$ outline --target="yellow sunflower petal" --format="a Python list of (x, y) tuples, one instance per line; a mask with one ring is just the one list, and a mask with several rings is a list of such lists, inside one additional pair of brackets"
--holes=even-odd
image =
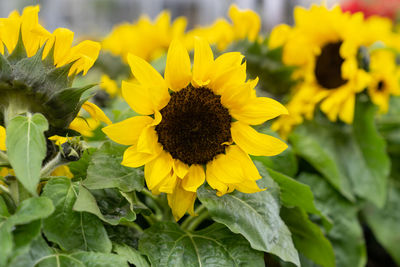
[(244, 173), (243, 165), (247, 165), (248, 155), (243, 152), (239, 147), (235, 145), (230, 145), (226, 150), (226, 154), (221, 154), (217, 156), (214, 160), (207, 164), (207, 176), (210, 175), (217, 178), (220, 181), (227, 184), (231, 184), (240, 183), (247, 179), (251, 179), (251, 177), (246, 177)]
[(353, 122), (355, 106), (355, 95), (353, 94), (351, 94), (345, 101), (343, 104), (342, 108), (339, 112), (339, 118), (343, 121), (349, 124), (350, 124)]
[(148, 116), (136, 116), (131, 118), (130, 118), (120, 122), (112, 124), (106, 127), (102, 128), (102, 131), (112, 140), (117, 143), (125, 145), (129, 145), (136, 144), (142, 131), (145, 127), (153, 122), (152, 118)]
[(180, 178), (184, 178), (188, 172), (189, 170), (189, 166), (181, 161), (176, 159), (174, 159), (174, 161), (173, 168), (176, 175)]
[(261, 178), (261, 177), (256, 167), (251, 159), (248, 154), (243, 151), (239, 146), (235, 145), (231, 145), (227, 150), (226, 154), (228, 155), (229, 159), (229, 161), (234, 162), (234, 161), (238, 162), (241, 166), (241, 169), (243, 173), (243, 181), (246, 180), (257, 180)]
[(282, 141), (277, 138), (264, 134), (258, 132), (250, 126), (237, 121), (232, 123), (231, 130), (232, 137), (234, 142), (242, 149), (247, 153), (252, 155), (259, 156), (273, 156), (279, 154), (287, 148), (287, 145)]
[[(157, 189), (158, 192), (163, 192), (168, 194), (172, 194), (175, 188), (178, 181), (178, 177), (172, 172), (170, 172), (163, 180), (162, 182)], [(152, 193), (154, 191), (153, 189)]]
[(193, 211), (195, 199), (196, 199), (196, 193), (184, 190), (181, 185), (181, 181), (182, 180), (178, 179), (174, 192), (172, 194), (168, 194), (167, 199), (168, 197), (168, 203), (171, 208), (174, 217), (177, 222), (187, 211), (190, 215), (194, 215), (194, 211)]
[(169, 88), (174, 91), (178, 91), (186, 87), (190, 82), (192, 78), (191, 69), (191, 64), (188, 52), (181, 42), (175, 40), (171, 42), (169, 47), (166, 64), (165, 75), (164, 73), (165, 80)]
[(6, 149), (6, 131), (4, 127), (2, 126), (0, 126), (0, 150), (1, 150), (5, 151)]
[(122, 95), (125, 100), (133, 110), (142, 115), (150, 115), (154, 113), (154, 108), (152, 102), (151, 96), (148, 92), (148, 88), (141, 85), (136, 84), (124, 81), (122, 81)]
[(83, 75), (86, 75), (88, 70), (92, 67), (98, 56), (101, 48), (101, 45), (97, 42), (86, 40), (71, 48), (71, 55), (70, 59), (68, 63), (77, 60), (73, 65), (69, 71), (69, 75), (77, 74), (83, 71)]
[(152, 154), (157, 153), (160, 149), (161, 145), (158, 142), (158, 136), (155, 130), (154, 126), (149, 125), (144, 128), (141, 133), (138, 139), (137, 146), (137, 151), (144, 153)]
[(168, 152), (162, 151), (155, 159), (147, 163), (146, 164), (144, 170), (145, 177), (146, 183), (149, 189), (151, 190), (161, 183), (166, 176), (171, 172), (173, 162), (171, 156)]
[(205, 179), (205, 174), (203, 166), (194, 164), (190, 166), (189, 171), (182, 181), (182, 187), (187, 191), (196, 192), (199, 186), (200, 186), (204, 183)]
[(68, 178), (73, 178), (74, 175), (73, 175), (68, 166), (64, 165), (57, 167), (51, 174), (51, 176), (64, 176)]
[(249, 100), (245, 106), (237, 106), (231, 107), (230, 112), (233, 117), (238, 120), (250, 125), (258, 125), (263, 123), (268, 120), (272, 119), (280, 115), (284, 114), (288, 114), (287, 109), (281, 104), (275, 100), (271, 98), (263, 97), (256, 97)]
[(207, 41), (202, 38), (196, 37), (194, 45), (194, 52), (193, 75), (193, 82), (195, 86), (199, 87), (209, 84), (210, 80), (207, 76), (209, 69), (214, 61), (213, 53)]
[(88, 112), (93, 119), (98, 120), (104, 122), (108, 125), (112, 124), (111, 120), (107, 117), (103, 111), (96, 105), (90, 102), (86, 101), (82, 106), (83, 109)]
[(227, 193), (228, 192), (228, 188), (227, 184), (224, 183), (219, 180), (215, 175), (212, 170), (209, 169), (207, 164), (206, 173), (206, 178), (207, 182), (213, 189), (217, 190), (217, 195), (220, 196), (221, 196)]
[(125, 150), (121, 164), (128, 167), (136, 168), (144, 165), (152, 160), (156, 157), (157, 157), (161, 151), (160, 149), (159, 153), (151, 154), (146, 153), (138, 152), (136, 146), (132, 146)]
[(162, 91), (167, 91), (168, 89), (162, 76), (147, 62), (143, 59), (139, 57), (129, 53), (128, 58), (128, 62), (130, 66), (132, 72), (135, 77), (141, 85), (152, 88), (154, 91), (154, 95), (165, 93)]
[(210, 79), (214, 79), (224, 73), (228, 69), (232, 68), (233, 67), (237, 67), (241, 65), (244, 57), (240, 52), (229, 52), (223, 54), (217, 58), (215, 60), (214, 64), (213, 64), (210, 72), (209, 73)]
[(241, 64), (243, 65), (236, 66), (231, 68), (227, 70), (219, 76), (211, 80), (209, 86), (212, 89), (218, 94), (223, 94), (226, 90), (230, 90), (233, 87), (235, 87), (244, 83), (246, 79), (246, 64)]
[(240, 184), (235, 184), (235, 189), (243, 193), (252, 193), (259, 192), (264, 190), (266, 189), (260, 189), (255, 181), (246, 181)]
[(96, 120), (92, 118), (87, 118), (77, 117), (70, 123), (69, 128), (80, 133), (81, 135), (89, 137), (93, 136), (93, 131), (100, 125), (99, 121)]
[[(64, 65), (68, 63), (69, 58), (68, 58), (71, 47), (73, 41), (74, 33), (68, 29), (64, 28), (57, 28), (53, 33), (53, 41), (46, 44), (46, 50), (49, 50), (50, 50), (53, 45), (54, 47), (54, 53), (53, 58), (55, 66), (60, 66)], [(48, 55), (47, 54), (45, 50), (44, 55)]]

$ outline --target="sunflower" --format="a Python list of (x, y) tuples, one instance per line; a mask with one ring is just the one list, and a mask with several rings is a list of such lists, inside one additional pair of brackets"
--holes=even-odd
[(72, 121), (76, 116), (85, 100), (80, 99), (81, 95), (94, 85), (85, 86), (80, 88), (73, 88), (72, 83), (76, 75), (80, 73), (86, 74), (96, 60), (100, 50), (100, 43), (85, 40), (72, 47), (74, 33), (68, 29), (60, 28), (51, 33), (39, 24), (38, 19), (39, 6), (27, 6), (20, 15), (17, 11), (13, 11), (8, 18), (0, 18), (0, 59), (1, 63), (0, 88), (0, 124), (5, 125), (13, 116), (27, 112), (36, 113), (42, 113), (48, 121), (50, 126), (49, 134), (64, 133)]
[(251, 10), (241, 10), (233, 3), (228, 10), (228, 15), (231, 21), (231, 23), (224, 19), (217, 19), (212, 25), (204, 27), (205, 26), (198, 26), (185, 34), (185, 47), (190, 50), (193, 48), (193, 41), (196, 36), (206, 39), (210, 44), (215, 45), (219, 51), (225, 50), (231, 43), (235, 41), (247, 39), (252, 42), (258, 39), (261, 26), (261, 20), (257, 13)]
[(368, 92), (370, 96), (372, 102), (379, 106), (380, 113), (387, 113), (389, 106), (389, 101), (390, 95), (400, 95), (399, 80), (400, 82), (400, 71), (396, 63), (396, 55), (393, 51), (386, 49), (380, 49), (372, 52), (370, 58), (370, 69), (372, 80), (371, 84), (368, 88)]
[[(280, 25), (272, 31), (269, 46), (273, 48), (283, 45), (283, 62), (288, 65), (297, 66), (297, 70), (293, 74), (295, 79), (301, 80), (294, 94), (292, 106), (297, 106), (298, 115), (311, 119), (316, 106), (320, 104), (320, 108), (333, 123), (339, 119), (348, 124), (352, 123), (354, 117), (355, 99), (356, 94), (364, 90), (370, 82), (369, 74), (358, 63), (358, 54), (361, 47), (371, 45), (376, 39), (369, 37), (367, 28), (363, 17), (361, 13), (351, 14), (342, 12), (339, 6), (329, 9), (324, 6), (312, 5), (309, 10), (299, 7), (294, 10), (295, 26)], [(274, 128), (280, 128), (276, 124)], [(296, 97), (297, 93), (301, 95)]]
[(144, 59), (149, 61), (155, 59), (166, 52), (170, 43), (173, 38), (183, 38), (184, 33), (187, 23), (186, 18), (182, 17), (177, 18), (171, 24), (171, 17), (169, 11), (163, 11), (158, 16), (153, 23), (147, 16), (141, 16), (137, 22), (133, 23), (126, 23), (116, 26), (113, 30), (102, 42), (102, 46), (103, 50), (108, 51), (117, 56), (120, 56), (125, 62), (127, 59), (127, 55), (131, 53)]
[(174, 40), (169, 47), (164, 78), (144, 60), (134, 55), (128, 55), (128, 62), (138, 83), (122, 82), (122, 95), (134, 111), (141, 115), (108, 126), (102, 129), (110, 139), (118, 143), (131, 146), (124, 153), (122, 165), (133, 167), (145, 166), (144, 170), (147, 186), (155, 194), (163, 192), (168, 193), (168, 202), (177, 221), (187, 211), (192, 214), (197, 189), (206, 181), (212, 188), (216, 189), (219, 196), (236, 190), (247, 193), (262, 191), (255, 182), (261, 177), (248, 154), (272, 156), (280, 153), (288, 147), (285, 143), (274, 137), (256, 132), (250, 125), (257, 125), (287, 112), (284, 106), (272, 99), (264, 97), (256, 97), (255, 89), (258, 79), (246, 81), (246, 63), (242, 64), (243, 56), (237, 52), (226, 53), (215, 59), (208, 43), (204, 39), (196, 38), (195, 43), (193, 69), (187, 51), (181, 42)]

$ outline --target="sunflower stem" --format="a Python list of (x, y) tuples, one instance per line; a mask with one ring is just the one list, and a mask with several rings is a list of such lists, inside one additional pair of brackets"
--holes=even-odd
[(201, 213), (203, 213), (206, 209), (206, 207), (205, 206), (201, 204), (198, 208), (196, 208), (195, 212), (196, 216), (190, 216), (185, 219), (181, 225), (182, 228), (188, 230), (188, 228), (192, 223), (194, 221), (199, 217)]
[(64, 165), (68, 162), (61, 156), (61, 153), (58, 153), (53, 159), (46, 163), (43, 167), (40, 172), (40, 177), (46, 177), (50, 175), (57, 167)]
[(148, 197), (152, 199), (157, 202), (158, 202), (158, 197), (154, 195), (148, 190), (145, 188), (140, 192), (142, 193)]
[(10, 165), (9, 162), (9, 161), (8, 157), (6, 153), (0, 150), (0, 167), (5, 167)]
[(206, 210), (205, 210), (201, 213), (188, 225), (187, 230), (188, 231), (194, 231), (203, 221), (209, 217), (209, 212)]
[(130, 222), (124, 221), (120, 223), (121, 225), (126, 226), (130, 228), (132, 228), (136, 230), (141, 233), (145, 232), (144, 231), (142, 227), (136, 223), (134, 222)]

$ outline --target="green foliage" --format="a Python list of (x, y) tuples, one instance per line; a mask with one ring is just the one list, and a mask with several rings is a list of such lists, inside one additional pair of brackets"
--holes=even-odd
[(5, 203), (1, 197), (0, 200), (1, 211), (0, 218), (0, 247), (2, 248), (0, 251), (0, 266), (4, 266), (10, 256), (14, 257), (26, 251), (29, 247), (30, 242), (40, 234), (41, 219), (48, 217), (54, 210), (51, 200), (45, 197), (32, 197), (21, 202), (14, 214), (10, 214)]
[(137, 267), (150, 267), (150, 265), (145, 256), (143, 255), (137, 250), (127, 245), (122, 245), (114, 244), (113, 249), (117, 254), (124, 257), (129, 263), (133, 264)]
[(85, 212), (78, 212), (73, 210), (74, 204), (78, 196), (79, 192), (78, 184), (73, 183), (67, 178), (53, 178), (46, 184), (42, 195), (50, 198), (53, 202), (55, 208), (55, 212), (43, 222), (43, 230), (48, 240), (57, 244), (64, 250), (79, 249), (87, 251), (110, 252), (112, 245), (100, 220), (95, 215)]
[[(198, 191), (198, 197), (202, 203), (209, 211), (211, 216), (214, 220), (227, 226), (232, 232), (242, 234), (250, 243), (252, 248), (274, 254), (286, 261), (299, 265), (299, 261), (297, 252), (293, 244), (290, 232), (285, 224), (282, 220), (279, 215), (280, 208), (278, 192), (279, 189), (273, 181), (265, 181), (270, 185), (268, 190), (251, 194), (245, 194), (236, 191), (218, 198), (215, 191), (205, 186), (201, 187)], [(268, 176), (263, 178), (267, 180)]]
[(333, 226), (327, 236), (332, 244), (335, 254), (336, 262), (336, 266), (350, 267), (359, 266), (364, 266), (366, 262), (366, 249), (362, 231), (357, 214), (358, 210), (356, 206), (344, 198), (332, 187), (327, 183), (325, 179), (318, 175), (310, 174), (304, 172), (299, 178), (300, 181), (310, 186), (313, 190), (316, 202), (316, 205), (321, 212), (333, 220)]
[(307, 213), (299, 208), (287, 209), (289, 208), (282, 208), (280, 214), (290, 230), (291, 231), (294, 243), (297, 250), (316, 263), (325, 267), (335, 267), (335, 255), (331, 243), (326, 238), (320, 228), (309, 220)]
[(252, 250), (246, 240), (241, 236), (232, 234), (227, 228), (219, 224), (214, 224), (205, 229), (195, 232), (191, 232), (183, 231), (177, 224), (173, 223), (162, 222), (154, 225), (145, 231), (144, 236), (141, 238), (139, 247), (141, 252), (148, 256), (152, 266), (219, 266), (263, 266), (263, 253)]
[(27, 116), (18, 116), (9, 121), (6, 131), (7, 136), (6, 143), (8, 149), (7, 154), (12, 167), (14, 170), (18, 179), (21, 183), (31, 194), (36, 195), (36, 188), (39, 181), (42, 162), (46, 155), (46, 141), (43, 133), (48, 129), (48, 124), (46, 118), (40, 114), (36, 114), (32, 115), (28, 112)]
[(389, 174), (390, 166), (390, 161), (386, 151), (386, 147), (385, 142), (378, 132), (373, 120), (376, 109), (370, 102), (364, 101), (360, 98), (357, 102), (354, 122), (353, 126), (345, 125), (338, 125), (320, 120), (305, 123), (297, 128), (295, 132), (291, 135), (290, 139), (296, 152), (306, 160), (328, 180), (334, 188), (335, 188), (351, 201), (355, 201), (353, 193), (359, 197), (369, 201), (380, 207), (384, 205), (386, 196), (387, 178)]
[(116, 266), (127, 267), (129, 266), (125, 258), (116, 254), (93, 252), (79, 251), (67, 253), (49, 247), (43, 239), (39, 236), (32, 244), (30, 251), (18, 257), (12, 262), (10, 263), (9, 267), (50, 267), (54, 266), (77, 267), (103, 267)]
[(89, 189), (94, 189), (117, 188), (124, 192), (128, 192), (133, 190), (140, 191), (144, 188), (144, 182), (143, 173), (140, 169), (129, 168), (121, 165), (122, 159), (122, 155), (126, 147), (109, 142), (105, 142), (99, 150), (93, 153), (92, 158), (87, 171), (87, 179), (82, 183)]
[(400, 209), (400, 185), (399, 181), (391, 180), (388, 194), (388, 198), (385, 206), (381, 209), (376, 208), (372, 205), (369, 205), (364, 209), (363, 214), (365, 217), (369, 226), (372, 230), (375, 236), (380, 243), (388, 252), (396, 262), (396, 263), (400, 265), (400, 247), (399, 243), (400, 239), (400, 227), (399, 229), (400, 215), (399, 211)]
[(133, 221), (136, 219), (136, 215), (129, 202), (116, 190), (111, 189), (99, 190), (93, 191), (94, 195), (87, 189), (81, 185), (79, 187), (79, 193), (73, 208), (76, 211), (93, 213), (95, 215), (100, 219), (112, 225), (116, 225), (121, 222), (128, 221)]

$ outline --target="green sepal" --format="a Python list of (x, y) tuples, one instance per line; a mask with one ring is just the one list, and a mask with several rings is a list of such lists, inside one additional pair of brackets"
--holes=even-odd
[(6, 58), (0, 53), (0, 82), (6, 82), (10, 80), (11, 78), (11, 67)]
[(7, 59), (12, 63), (14, 63), (22, 59), (27, 57), (27, 54), (23, 43), (21, 30), (20, 28), (18, 41), (14, 49)]

